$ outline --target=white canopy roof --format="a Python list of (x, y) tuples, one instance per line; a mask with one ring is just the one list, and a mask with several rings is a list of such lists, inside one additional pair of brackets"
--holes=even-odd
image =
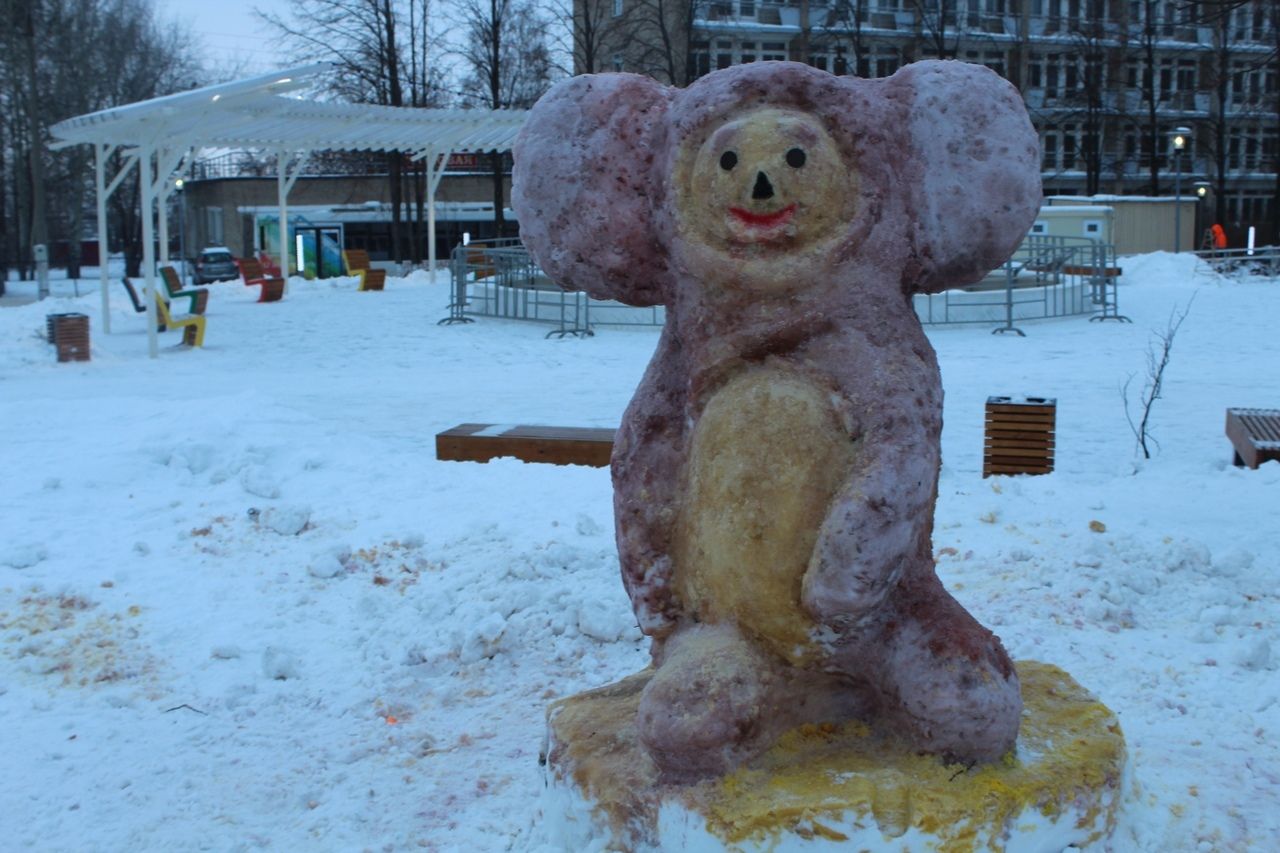
[(416, 156), (463, 151), (508, 151), (528, 112), (516, 110), (424, 109), (327, 102), (287, 97), (283, 94), (309, 86), (317, 77), (333, 70), (329, 63), (317, 63), (238, 81), (210, 86), (67, 119), (51, 127), (56, 147), (85, 143), (173, 148), (234, 147), (310, 150), (406, 151)]
[[(156, 270), (154, 230), (158, 211), (160, 263), (168, 262), (166, 199), (174, 188), (172, 174), (189, 152), (206, 147), (273, 149), (277, 155), (278, 209), (281, 223), (288, 223), (286, 196), (301, 171), (301, 161), (290, 164), (294, 158), (315, 150), (402, 151), (425, 162), (428, 194), (428, 255), (434, 281), (435, 259), (435, 193), (450, 152), (500, 152), (510, 150), (526, 118), (527, 111), (406, 108), (325, 102), (285, 95), (308, 87), (320, 76), (332, 71), (331, 63), (316, 63), (282, 70), (252, 78), (201, 88), (67, 119), (49, 128), (59, 148), (84, 143), (94, 145), (100, 257), (106, 258), (106, 200), (133, 167), (139, 166), (143, 221), (143, 267), (150, 353), (157, 355), (156, 328), (151, 319)], [(104, 331), (111, 331), (106, 263), (100, 265)], [(119, 149), (125, 154), (119, 173), (109, 179), (105, 170), (110, 153)], [(280, 263), (287, 281), (290, 268), (290, 241), (281, 233)]]

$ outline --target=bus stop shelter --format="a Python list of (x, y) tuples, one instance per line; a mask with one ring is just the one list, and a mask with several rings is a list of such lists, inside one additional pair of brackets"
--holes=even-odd
[[(451, 153), (500, 153), (510, 150), (527, 115), (525, 111), (408, 108), (320, 101), (298, 97), (298, 91), (312, 89), (332, 68), (331, 63), (319, 63), (201, 88), (71, 118), (50, 127), (56, 149), (78, 144), (92, 144), (94, 152), (103, 329), (110, 333), (106, 203), (134, 167), (140, 168), (144, 283), (150, 356), (158, 355), (154, 297), (156, 282), (156, 239), (159, 235), (161, 263), (168, 261), (166, 201), (175, 188), (173, 177), (198, 150), (209, 147), (266, 149), (276, 152), (279, 222), (288, 227), (288, 195), (312, 150), (404, 152), (425, 164), (428, 222), (428, 260), (435, 274), (435, 194)], [(286, 278), (290, 267), (290, 247), (282, 227), (280, 267)], [(108, 161), (117, 152), (123, 153), (123, 164), (115, 174), (107, 175)], [(156, 234), (157, 206), (160, 234)]]

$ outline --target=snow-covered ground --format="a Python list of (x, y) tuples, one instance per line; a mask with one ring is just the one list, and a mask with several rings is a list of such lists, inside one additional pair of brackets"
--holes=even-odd
[[(447, 287), (417, 276), (360, 294), (353, 279), (293, 283), (286, 301), (261, 305), (238, 283), (212, 287), (205, 349), (187, 351), (165, 332), (159, 359), (148, 359), (143, 320), (113, 291), (113, 334), (104, 334), (94, 286), (53, 282), (55, 299), (0, 310), (0, 847), (9, 850), (524, 850), (539, 847), (538, 757), (547, 702), (641, 669), (647, 654), (618, 579), (607, 470), (498, 461), (486, 465), (436, 462), (434, 434), (464, 421), (615, 426), (656, 343), (656, 329), (601, 329), (593, 339), (544, 340), (545, 327), (493, 320), (446, 328)], [(1028, 337), (992, 336), (986, 327), (931, 329), (947, 388), (942, 480), (935, 545), (944, 581), (1020, 657), (1062, 665), (1118, 712), (1129, 744), (1133, 784), (1115, 851), (1280, 850), (1280, 464), (1236, 470), (1222, 429), (1227, 406), (1280, 407), (1280, 281), (1220, 279), (1181, 256), (1126, 258), (1119, 305), (1133, 325), (1072, 319), (1022, 324)], [(1058, 399), (1057, 470), (1049, 476), (981, 478), (983, 403), (989, 394), (1036, 394)], [(1193, 299), (1152, 417), (1161, 452), (1145, 463), (1137, 458), (1118, 389), (1131, 373), (1140, 385), (1152, 336)], [(47, 313), (75, 310), (92, 316), (92, 362), (59, 364), (42, 335)]]

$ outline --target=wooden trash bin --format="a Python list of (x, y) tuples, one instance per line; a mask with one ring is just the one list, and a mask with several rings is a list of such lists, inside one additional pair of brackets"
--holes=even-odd
[(47, 333), (51, 342), (55, 345), (57, 353), (57, 362), (90, 361), (90, 344), (89, 317), (79, 312), (47, 315)]
[(983, 478), (996, 474), (1047, 474), (1053, 470), (1054, 458), (1056, 415), (1056, 398), (993, 396), (986, 401)]

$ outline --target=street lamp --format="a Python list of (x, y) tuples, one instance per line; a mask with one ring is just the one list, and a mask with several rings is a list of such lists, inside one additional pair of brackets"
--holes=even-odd
[(180, 177), (175, 180), (174, 185), (180, 199), (179, 214), (179, 222), (180, 254), (182, 266), (182, 275), (183, 287), (187, 285), (188, 279), (187, 256), (185, 250), (185, 195), (183, 191), (185, 184), (184, 179)]
[(1175, 253), (1180, 252), (1180, 212), (1181, 208), (1180, 201), (1180, 181), (1182, 166), (1182, 154), (1186, 147), (1192, 130), (1186, 127), (1177, 127), (1172, 131), (1171, 142), (1174, 151), (1175, 163)]
[[(1196, 233), (1209, 233), (1204, 224), (1208, 217), (1204, 210), (1204, 205), (1199, 204), (1207, 198), (1211, 188), (1211, 184), (1203, 179), (1194, 182), (1193, 187), (1197, 199), (1196, 212)], [(1206, 237), (1209, 246), (1201, 245), (1201, 249), (1208, 248), (1217, 248), (1211, 237)]]

